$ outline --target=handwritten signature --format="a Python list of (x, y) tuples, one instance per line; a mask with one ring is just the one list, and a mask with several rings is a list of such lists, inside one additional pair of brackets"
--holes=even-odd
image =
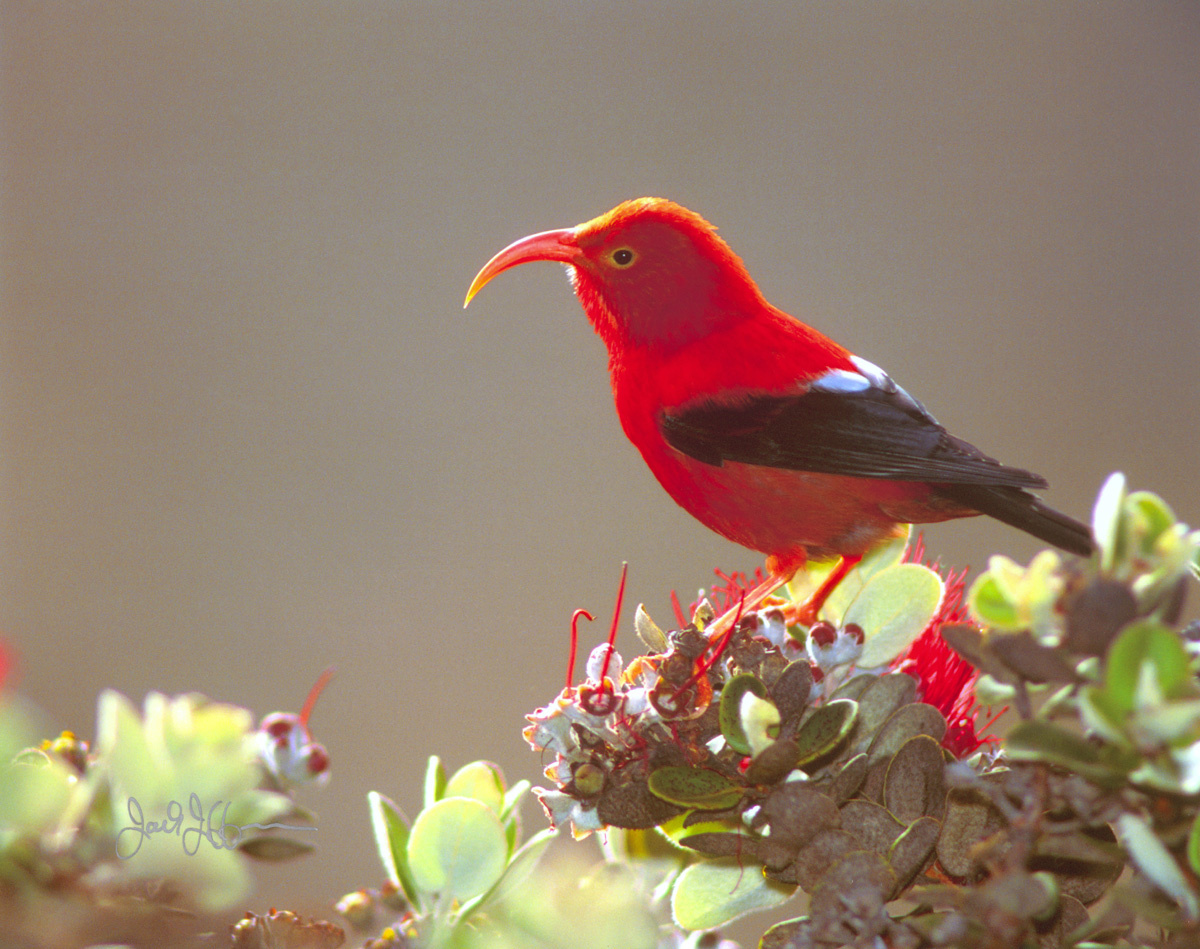
[[(205, 839), (217, 850), (236, 848), (241, 841), (244, 829), (253, 828), (264, 830), (276, 828), (291, 830), (316, 830), (316, 827), (296, 826), (279, 823), (252, 823), (241, 825), (229, 823), (226, 819), (230, 803), (218, 801), (205, 813), (197, 793), (191, 793), (188, 803), (188, 811), (196, 826), (183, 827), (186, 814), (178, 801), (171, 800), (166, 807), (166, 818), (161, 821), (145, 821), (140, 803), (131, 795), (128, 800), (128, 811), (132, 824), (117, 833), (116, 850), (119, 859), (130, 859), (139, 851), (144, 841), (157, 834), (171, 834), (181, 837), (183, 850), (189, 856), (195, 855)], [(122, 846), (122, 838), (131, 833), (137, 841), (127, 853)], [(213, 819), (221, 808), (220, 824)]]

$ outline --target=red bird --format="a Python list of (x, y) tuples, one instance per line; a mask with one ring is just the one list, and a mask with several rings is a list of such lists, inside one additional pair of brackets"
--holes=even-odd
[(611, 384), (621, 426), (667, 492), (699, 521), (731, 540), (767, 554), (768, 581), (749, 596), (748, 609), (811, 559), (841, 558), (838, 566), (801, 612), (800, 621), (811, 622), (826, 595), (868, 550), (904, 530), (901, 525), (987, 514), (1074, 554), (1089, 555), (1094, 546), (1088, 527), (1044, 505), (1026, 489), (1046, 488), (1048, 482), (1033, 473), (1001, 464), (951, 434), (885, 372), (767, 302), (740, 259), (700, 215), (664, 199), (640, 197), (576, 227), (533, 234), (505, 247), (482, 268), (468, 290), (466, 304), (492, 278), (515, 265), (541, 260), (564, 262), (586, 315), (608, 349)]

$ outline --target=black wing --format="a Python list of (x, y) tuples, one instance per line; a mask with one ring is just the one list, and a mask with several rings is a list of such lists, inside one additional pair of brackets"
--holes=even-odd
[(949, 434), (922, 406), (897, 387), (886, 389), (872, 385), (857, 391), (825, 391), (815, 386), (804, 393), (784, 396), (756, 395), (735, 406), (708, 400), (662, 416), (659, 425), (669, 445), (698, 460), (716, 466), (728, 461), (781, 468), (883, 479), (1036, 488), (1047, 487), (1044, 479), (1030, 472), (1002, 465), (968, 443)]
[(877, 368), (863, 363), (875, 371), (868, 377), (841, 371), (832, 374), (826, 389), (820, 379), (802, 395), (754, 395), (736, 406), (707, 400), (661, 416), (658, 425), (672, 448), (715, 467), (728, 461), (788, 469), (881, 479), (936, 483), (940, 495), (1007, 523), (1066, 550), (1086, 556), (1094, 549), (1088, 527), (1047, 506), (1023, 489), (1047, 487), (1045, 479), (1028, 471), (1003, 465), (970, 444), (949, 434), (923, 407)]

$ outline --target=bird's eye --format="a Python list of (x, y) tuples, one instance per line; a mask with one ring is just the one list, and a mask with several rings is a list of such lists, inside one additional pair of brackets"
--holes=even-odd
[(611, 253), (610, 258), (617, 267), (626, 268), (632, 265), (636, 258), (635, 252), (628, 248), (618, 248)]

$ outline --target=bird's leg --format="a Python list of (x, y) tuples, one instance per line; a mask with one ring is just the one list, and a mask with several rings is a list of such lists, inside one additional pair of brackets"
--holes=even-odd
[(862, 560), (862, 555), (840, 557), (834, 568), (818, 588), (803, 604), (785, 609), (785, 618), (789, 626), (794, 623), (806, 626), (812, 626), (821, 608), (832, 592), (855, 566)]
[[(770, 557), (767, 562), (768, 578), (746, 594), (741, 602), (724, 613), (705, 629), (706, 635), (714, 639), (720, 636), (742, 616), (757, 610), (765, 599), (790, 580), (804, 563), (794, 559), (787, 563), (776, 557)], [(855, 566), (862, 560), (862, 555), (840, 557), (834, 568), (818, 588), (803, 604), (786, 607), (784, 611), (786, 625), (812, 626), (820, 610), (832, 592)]]

